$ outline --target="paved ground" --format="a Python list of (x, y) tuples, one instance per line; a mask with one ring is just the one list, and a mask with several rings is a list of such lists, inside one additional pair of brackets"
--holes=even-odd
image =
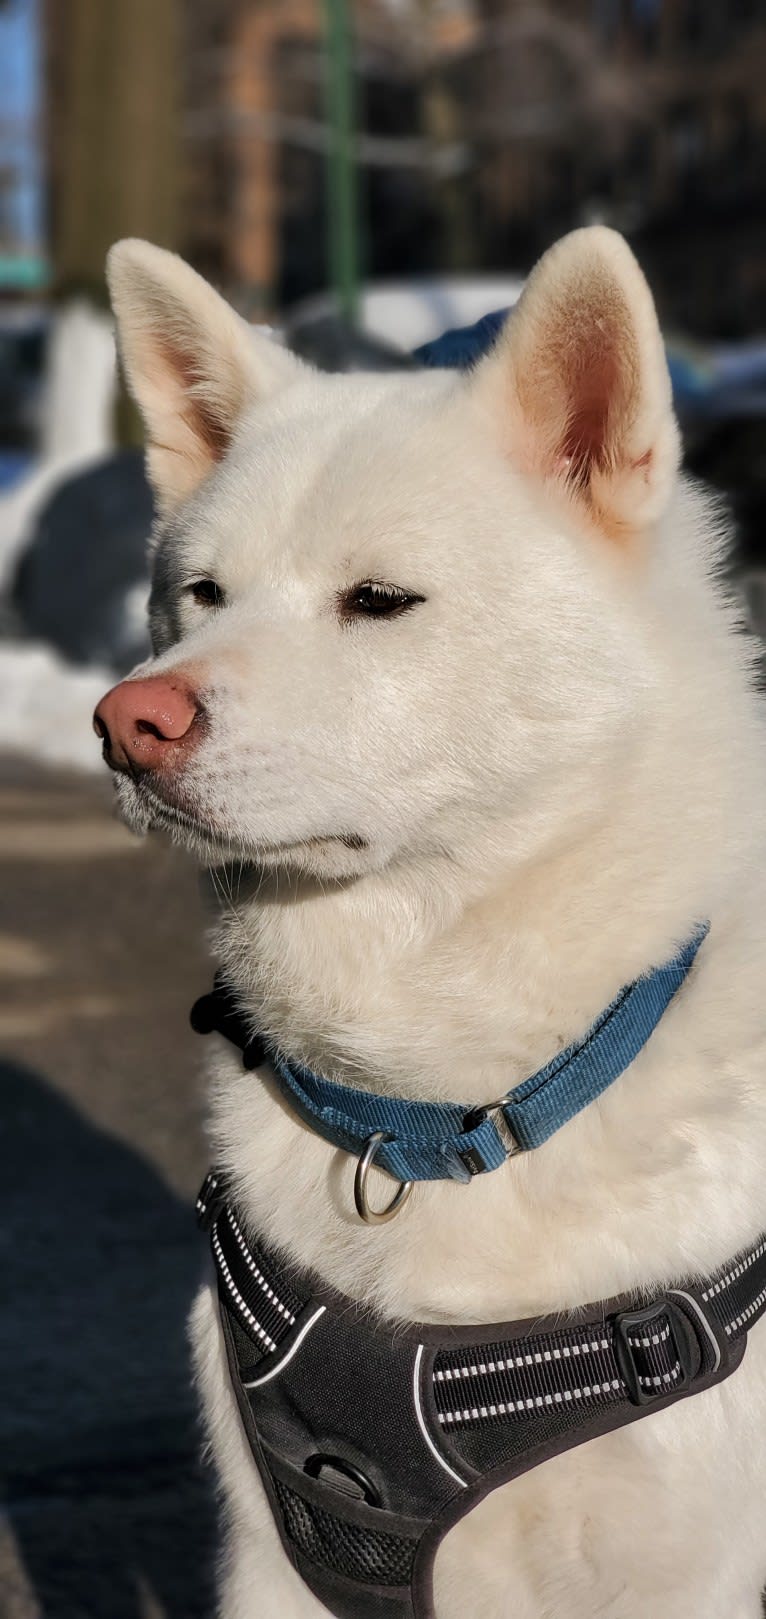
[(37, 771), (5, 761), (0, 776), (0, 1045), (3, 1055), (0, 1131), (0, 1463), (8, 1515), (0, 1540), (0, 1617), (4, 1619), (197, 1619), (209, 1614), (213, 1531), (209, 1480), (198, 1464), (199, 1440), (188, 1376), (183, 1323), (203, 1258), (190, 1210), (205, 1164), (199, 1128), (199, 1050), (186, 1022), (190, 998), (207, 986), (208, 973), (200, 949), (200, 905), (192, 869), (167, 847), (134, 841), (112, 818), (110, 783)]

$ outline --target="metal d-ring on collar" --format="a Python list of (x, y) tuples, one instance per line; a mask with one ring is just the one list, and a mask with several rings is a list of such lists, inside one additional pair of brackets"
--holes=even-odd
[(411, 1180), (401, 1181), (390, 1203), (381, 1210), (374, 1210), (368, 1202), (366, 1189), (368, 1175), (380, 1145), (391, 1137), (388, 1132), (377, 1130), (370, 1135), (358, 1160), (354, 1180), (354, 1201), (357, 1213), (362, 1221), (368, 1224), (380, 1224), (389, 1221), (402, 1209), (409, 1197), (413, 1184)]

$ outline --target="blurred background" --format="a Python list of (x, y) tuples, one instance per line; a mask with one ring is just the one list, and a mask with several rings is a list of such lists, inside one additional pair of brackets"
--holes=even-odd
[(280, 327), (290, 345), (329, 369), (409, 366), (413, 349), (512, 304), (535, 257), (562, 232), (601, 220), (625, 232), (650, 278), (660, 311), (689, 469), (723, 494), (735, 519), (731, 569), (750, 634), (766, 634), (766, 0), (222, 0), (0, 0), (0, 892), (0, 1034), (4, 1049), (0, 1176), (5, 1195), (0, 1247), (10, 1308), (0, 1317), (0, 1459), (8, 1508), (0, 1534), (0, 1614), (5, 1619), (194, 1619), (210, 1613), (212, 1514), (189, 1387), (182, 1322), (201, 1262), (189, 1206), (205, 1167), (194, 1040), (186, 1025), (187, 1003), (207, 985), (202, 905), (191, 870), (160, 842), (137, 843), (116, 823), (89, 718), (95, 700), (144, 653), (150, 496), (142, 472), (138, 423), (119, 386), (102, 270), (108, 245), (129, 233), (180, 251), (250, 319)]
[(145, 540), (151, 509), (140, 465), (138, 424), (117, 386), (103, 275), (106, 249), (120, 235), (142, 235), (181, 252), (249, 318), (282, 326), (293, 346), (330, 368), (403, 364), (413, 348), (513, 302), (532, 262), (555, 237), (579, 224), (601, 220), (626, 232), (649, 276), (660, 310), (690, 468), (726, 493), (737, 519), (739, 576), (752, 622), (766, 628), (761, 539), (766, 496), (766, 0), (426, 0), (0, 0), (0, 628), (13, 639), (16, 700), (4, 726), (8, 741), (58, 758), (92, 760), (90, 737), (60, 726), (63, 681), (78, 714), (86, 712), (94, 682), (76, 678), (93, 665), (126, 670), (144, 650)]

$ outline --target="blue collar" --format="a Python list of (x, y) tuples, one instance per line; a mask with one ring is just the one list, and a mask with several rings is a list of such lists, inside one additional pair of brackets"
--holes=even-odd
[(583, 1038), (557, 1055), (547, 1065), (496, 1102), (477, 1107), (470, 1104), (422, 1102), (376, 1094), (329, 1081), (256, 1040), (251, 1040), (229, 990), (220, 986), (193, 1008), (192, 1023), (199, 1033), (217, 1029), (243, 1048), (245, 1065), (254, 1068), (266, 1053), (286, 1098), (303, 1120), (329, 1143), (360, 1156), (376, 1132), (384, 1135), (375, 1152), (375, 1164), (402, 1182), (452, 1179), (465, 1182), (475, 1175), (499, 1168), (511, 1155), (536, 1148), (604, 1092), (621, 1075), (643, 1048), (692, 966), (710, 925), (704, 924), (671, 960), (624, 987)]

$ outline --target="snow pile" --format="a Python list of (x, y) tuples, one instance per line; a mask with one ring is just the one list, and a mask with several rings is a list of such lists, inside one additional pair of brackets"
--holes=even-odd
[(65, 663), (42, 644), (0, 642), (0, 689), (4, 698), (0, 709), (0, 749), (55, 764), (90, 770), (101, 769), (101, 748), (92, 728), (92, 712), (98, 700), (115, 681), (114, 673), (105, 668), (90, 667), (79, 669)]

